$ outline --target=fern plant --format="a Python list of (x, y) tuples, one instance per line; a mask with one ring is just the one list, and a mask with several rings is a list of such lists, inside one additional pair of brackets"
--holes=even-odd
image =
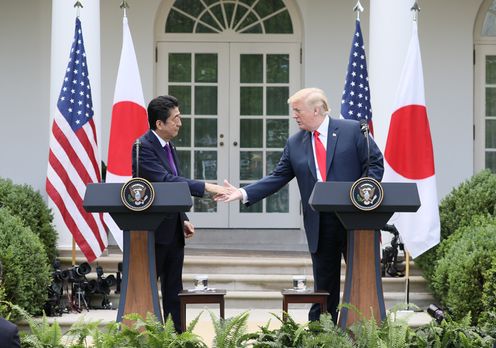
[(215, 331), (215, 335), (213, 343), (215, 348), (233, 348), (246, 347), (246, 343), (242, 341), (247, 329), (247, 324), (249, 313), (245, 312), (231, 318), (224, 319), (218, 318), (210, 311), (209, 312)]
[(246, 335), (242, 338), (242, 342), (249, 344), (254, 348), (260, 348), (277, 347), (281, 348), (286, 347), (304, 347), (304, 338), (308, 333), (306, 330), (307, 324), (300, 325), (293, 320), (288, 314), (285, 320), (273, 313), (270, 314), (281, 322), (281, 328), (273, 330), (269, 329), (270, 321), (264, 326), (260, 327), (260, 331)]
[(328, 314), (322, 314), (320, 317), (320, 321), (313, 321), (308, 324), (309, 334), (304, 336), (303, 341), (303, 346), (306, 348), (324, 348), (329, 347), (352, 348), (354, 347), (354, 342), (348, 334), (335, 325), (332, 320), (332, 316)]

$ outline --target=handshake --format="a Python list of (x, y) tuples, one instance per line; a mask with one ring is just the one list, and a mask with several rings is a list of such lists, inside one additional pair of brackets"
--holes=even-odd
[(226, 180), (224, 180), (223, 186), (217, 185), (218, 184), (205, 183), (205, 190), (210, 193), (212, 193), (215, 201), (228, 202), (239, 200), (243, 200), (243, 194), (239, 189), (232, 185)]

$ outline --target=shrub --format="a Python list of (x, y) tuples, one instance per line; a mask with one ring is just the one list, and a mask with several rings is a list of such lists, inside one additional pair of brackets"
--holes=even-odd
[(44, 304), (47, 297), (47, 287), (50, 282), (50, 275), (47, 257), (43, 246), (39, 238), (29, 228), (24, 226), (22, 222), (19, 218), (14, 216), (6, 209), (0, 207), (0, 259), (4, 268), (4, 272), (2, 286), (5, 292), (5, 299), (23, 308), (31, 314), (39, 314)]
[(484, 284), (482, 296), (482, 305), (484, 309), (479, 320), (479, 325), (484, 325), (490, 328), (493, 328), (494, 334), (496, 334), (496, 257), (493, 257), (491, 268), (487, 270), (484, 276), (486, 281)]
[(14, 215), (18, 216), (23, 222), (34, 233), (39, 237), (43, 244), (49, 261), (52, 263), (56, 256), (56, 249), (57, 233), (52, 225), (53, 217), (50, 211), (39, 192), (35, 191), (28, 185), (14, 185), (12, 181), (0, 178), (0, 207), (6, 208)]
[[(432, 286), (436, 296), (441, 299), (442, 304), (446, 306), (455, 319), (462, 319), (471, 311), (473, 323), (477, 323), (478, 319), (485, 310), (482, 300), (484, 285), (491, 280), (486, 278), (494, 260), (496, 260), (496, 219), (487, 217), (477, 217), (472, 220), (474, 226), (463, 227), (456, 231), (451, 237), (444, 241), (440, 248), (444, 256), (439, 259), (433, 275)], [(488, 290), (492, 287), (488, 285)]]
[[(469, 225), (474, 215), (485, 215), (494, 216), (496, 207), (496, 175), (492, 174), (489, 170), (484, 170), (464, 182), (454, 189), (441, 201), (439, 209), (441, 229), (441, 242), (446, 239), (458, 229)], [(436, 261), (442, 257), (439, 253), (439, 247), (435, 246), (420, 256), (415, 259), (415, 262), (423, 271), (425, 278), (430, 282), (434, 273)]]

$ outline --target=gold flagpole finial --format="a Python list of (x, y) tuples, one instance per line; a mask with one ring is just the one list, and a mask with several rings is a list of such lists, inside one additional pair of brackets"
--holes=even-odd
[(411, 11), (415, 12), (414, 13), (413, 16), (413, 20), (416, 21), (417, 21), (418, 17), (418, 15), (421, 10), (419, 6), (417, 1), (415, 1), (411, 9)]
[(364, 9), (360, 2), (360, 0), (358, 0), (356, 4), (353, 9), (354, 13), (355, 11), (357, 15), (357, 20), (360, 20), (360, 13), (364, 11)]

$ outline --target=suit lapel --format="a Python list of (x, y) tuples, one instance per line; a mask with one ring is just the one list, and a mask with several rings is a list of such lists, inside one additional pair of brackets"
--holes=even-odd
[[(172, 173), (172, 169), (170, 167), (165, 150), (164, 149), (161, 145), (159, 141), (152, 131), (150, 131), (146, 134), (148, 139), (152, 145), (155, 151), (161, 160), (167, 170)], [(174, 156), (174, 152), (173, 150), (173, 154)]]
[(304, 149), (305, 155), (307, 159), (307, 163), (310, 171), (315, 180), (317, 180), (316, 167), (315, 161), (313, 153), (312, 141), (311, 132), (306, 131), (303, 137), (302, 144), (302, 148)]
[(336, 122), (332, 122), (332, 118), (329, 118), (329, 123), (327, 139), (326, 158), (326, 176), (328, 180), (331, 166), (334, 156), (337, 142), (339, 135), (339, 129), (336, 125)]

